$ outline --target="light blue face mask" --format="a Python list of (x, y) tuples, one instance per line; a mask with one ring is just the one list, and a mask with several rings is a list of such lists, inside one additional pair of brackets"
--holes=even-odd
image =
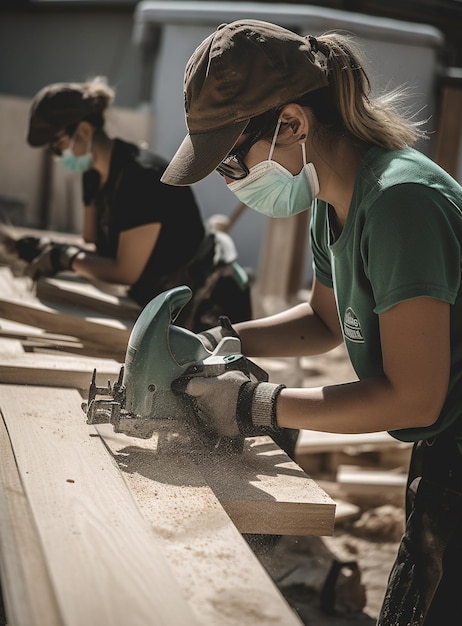
[(83, 173), (91, 168), (93, 163), (93, 156), (91, 152), (91, 142), (89, 142), (87, 152), (83, 155), (77, 156), (73, 154), (72, 149), (74, 141), (74, 137), (73, 137), (68, 148), (63, 151), (62, 155), (54, 157), (56, 158), (54, 159), (67, 169), (76, 173)]
[(271, 160), (280, 126), (282, 120), (279, 120), (273, 138), (268, 159), (259, 163), (250, 169), (248, 176), (243, 179), (229, 183), (228, 187), (241, 202), (253, 209), (270, 217), (289, 217), (309, 209), (313, 200), (319, 192), (319, 182), (315, 168), (312, 163), (306, 163), (306, 156), (305, 143), (301, 144), (304, 165), (300, 173), (295, 176), (280, 164)]

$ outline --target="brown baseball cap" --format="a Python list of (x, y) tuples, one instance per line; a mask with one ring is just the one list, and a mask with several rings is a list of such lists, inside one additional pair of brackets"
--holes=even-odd
[(229, 153), (251, 118), (299, 98), (304, 94), (328, 86), (327, 75), (316, 62), (308, 39), (277, 25), (262, 21), (249, 19), (223, 24), (199, 45), (187, 63), (184, 78), (185, 118), (189, 132), (173, 157), (161, 179), (165, 183), (179, 186), (192, 184), (204, 178), (212, 172)]
[(31, 146), (36, 147), (45, 145), (52, 141), (58, 132), (81, 121), (91, 114), (101, 111), (106, 107), (107, 100), (97, 95), (91, 95), (89, 88), (89, 83), (56, 83), (47, 86), (40, 90), (33, 99), (30, 110), (27, 140)]

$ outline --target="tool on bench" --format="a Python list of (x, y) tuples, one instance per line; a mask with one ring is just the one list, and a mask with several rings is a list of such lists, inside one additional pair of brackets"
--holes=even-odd
[[(115, 431), (142, 438), (150, 438), (157, 428), (156, 419), (184, 420), (201, 432), (200, 425), (193, 407), (193, 399), (172, 393), (171, 383), (181, 376), (216, 376), (228, 370), (241, 370), (253, 381), (268, 381), (268, 375), (264, 370), (241, 354), (240, 340), (236, 337), (224, 337), (212, 353), (205, 347), (198, 336), (191, 331), (173, 324), (177, 316), (193, 296), (189, 286), (180, 286), (161, 293), (147, 304), (136, 321), (129, 338), (124, 364), (121, 368), (118, 379), (112, 386), (109, 381), (107, 387), (97, 387), (96, 382), (96, 370), (93, 371), (87, 403), (81, 404), (89, 424), (111, 423)], [(242, 449), (243, 437), (230, 441), (223, 437), (215, 440), (214, 445)]]

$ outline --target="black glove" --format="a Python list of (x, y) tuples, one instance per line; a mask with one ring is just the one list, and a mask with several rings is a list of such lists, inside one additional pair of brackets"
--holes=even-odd
[(213, 352), (217, 346), (224, 337), (235, 337), (239, 339), (239, 335), (232, 326), (228, 316), (219, 316), (220, 325), (207, 330), (205, 330), (197, 334), (197, 336), (201, 341), (205, 348)]
[(20, 259), (29, 263), (32, 261), (43, 252), (44, 248), (53, 242), (47, 237), (40, 237), (26, 236), (16, 240), (14, 246), (16, 254)]
[(47, 245), (39, 255), (35, 257), (32, 261), (26, 268), (24, 274), (36, 281), (41, 277), (52, 276), (62, 271), (72, 270), (72, 264), (77, 255), (82, 251), (79, 247), (72, 245), (54, 243)]
[(279, 393), (286, 386), (265, 382), (253, 382), (241, 370), (230, 370), (215, 377), (185, 377), (177, 379), (172, 383), (172, 391), (183, 394), (192, 400), (196, 417), (202, 424), (204, 429), (225, 437), (236, 437), (240, 434), (246, 437), (262, 435), (272, 435), (282, 430), (277, 426), (276, 413), (276, 403)]

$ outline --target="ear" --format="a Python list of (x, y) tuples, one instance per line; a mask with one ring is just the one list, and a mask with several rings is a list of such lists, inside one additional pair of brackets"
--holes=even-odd
[(289, 131), (292, 135), (293, 140), (300, 144), (305, 142), (309, 132), (310, 122), (305, 110), (302, 106), (294, 103), (291, 103), (284, 106), (281, 111), (279, 116), (283, 124), (286, 126), (287, 138)]
[(78, 125), (77, 127), (77, 131), (82, 139), (85, 141), (89, 142), (92, 140), (94, 131), (94, 127), (89, 122), (85, 121), (81, 121)]

